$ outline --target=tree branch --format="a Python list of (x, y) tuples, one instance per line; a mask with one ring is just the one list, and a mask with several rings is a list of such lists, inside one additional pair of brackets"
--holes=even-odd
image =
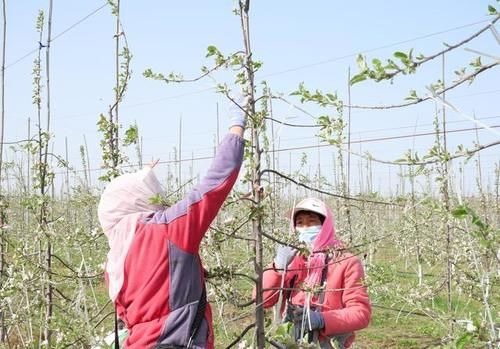
[(211, 69), (207, 69), (204, 73), (194, 78), (188, 79), (181, 79), (173, 78), (171, 79), (163, 77), (164, 78), (158, 78), (154, 80), (159, 80), (163, 81), (167, 83), (186, 83), (195, 82), (200, 80), (211, 74), (213, 72), (217, 70), (228, 62), (232, 58), (237, 55), (243, 53), (242, 51), (237, 51), (221, 61), (221, 62), (217, 64), (213, 67)]
[[(129, 80), (130, 78), (130, 57), (127, 57), (126, 62), (125, 70), (125, 74), (123, 78), (122, 77), (123, 84), (118, 92), (117, 98), (116, 99), (113, 105), (111, 106), (110, 107), (108, 112), (111, 117), (114, 109), (115, 110), (120, 102), (121, 102), (124, 94), (127, 89)], [(129, 53), (128, 43), (125, 32), (121, 26), (121, 24), (120, 23), (121, 31), (120, 35), (123, 36), (124, 40), (124, 46), (125, 50)]]
[(251, 305), (255, 303), (255, 301), (256, 300), (252, 299), (244, 303), (242, 303), (236, 304), (238, 308), (243, 308)]
[(316, 125), (310, 124), (309, 125), (305, 124), (292, 124), (281, 121), (271, 117), (265, 117), (265, 119), (270, 120), (277, 123), (287, 126), (293, 127), (308, 128), (316, 128), (320, 127), (320, 125)]
[[(419, 98), (413, 101), (405, 103), (393, 105), (365, 106), (363, 105), (349, 105), (343, 104), (343, 108), (363, 109), (378, 110), (382, 110), (400, 108), (418, 104), (432, 98), (429, 94), (428, 96)], [(488, 65), (483, 66), (475, 72), (468, 75), (459, 80), (453, 84), (439, 91), (436, 91), (436, 95), (440, 95), (457, 87), (469, 80), (473, 79), (483, 72), (492, 68), (496, 66), (500, 65), (500, 62), (495, 62)]]
[(257, 324), (253, 323), (249, 325), (240, 333), (240, 334), (237, 338), (226, 347), (226, 349), (229, 349), (236, 345), (245, 335), (248, 331), (254, 327)]
[[(454, 45), (447, 45), (446, 44), (447, 48), (443, 50), (432, 55), (426, 57), (418, 62), (414, 62), (413, 67), (417, 68), (422, 65), (457, 48), (469, 42), (477, 37), (486, 31), (500, 19), (500, 16), (497, 16), (493, 21), (472, 35), (458, 43)], [(402, 68), (395, 71), (386, 75), (386, 79), (391, 79), (402, 72), (403, 72)]]
[(372, 200), (346, 196), (325, 191), (320, 189), (314, 188), (303, 183), (297, 181), (292, 178), (272, 169), (263, 169), (260, 174), (262, 175), (266, 173), (272, 173), (277, 175), (297, 185), (316, 192), (327, 195), (348, 200), (373, 203), (375, 204), (379, 204), (395, 206), (401, 206), (401, 205), (394, 203), (382, 201)]
[(72, 276), (59, 274), (54, 272), (52, 272), (53, 275), (65, 278), (76, 278), (74, 277), (81, 279), (91, 279), (96, 278), (102, 276), (102, 273), (100, 273), (92, 275), (82, 275), (77, 271), (75, 270), (64, 261), (58, 256), (56, 254), (52, 254), (52, 258), (53, 257), (58, 260), (61, 264), (75, 274), (75, 275)]
[[(413, 162), (405, 161), (394, 161), (382, 160), (374, 158), (370, 155), (364, 155), (351, 152), (353, 154), (364, 158), (368, 160), (380, 163), (392, 165), (406, 165), (410, 166), (417, 165), (424, 165), (436, 163), (443, 161), (440, 159), (433, 159), (425, 161), (417, 161)], [(476, 153), (488, 148), (498, 145), (500, 145), (500, 141), (496, 141), (488, 144), (478, 146), (471, 150), (466, 150), (461, 153), (457, 153), (447, 158), (447, 162), (448, 161), (463, 157), (470, 157)], [(477, 129), (482, 129), (480, 128), (474, 128)]]
[(310, 113), (304, 109), (292, 103), (281, 96), (273, 95), (271, 95), (271, 98), (280, 100), (284, 102), (294, 108), (311, 117), (315, 119), (316, 119), (316, 116)]
[(27, 143), (32, 142), (34, 141), (38, 143), (38, 140), (33, 137), (30, 139), (26, 139), (15, 141), (10, 141), (0, 142), (0, 145), (18, 144), (23, 143)]

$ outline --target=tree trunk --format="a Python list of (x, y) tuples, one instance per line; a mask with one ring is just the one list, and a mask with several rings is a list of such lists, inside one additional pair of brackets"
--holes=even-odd
[[(48, 148), (49, 142), (48, 135), (50, 132), (51, 111), (50, 88), (50, 50), (51, 40), (52, 18), (53, 0), (50, 0), (49, 5), (49, 11), (47, 33), (46, 62), (46, 92), (47, 120), (46, 128), (47, 138), (45, 145), (43, 165), (41, 191), (42, 197), (46, 195), (46, 190), (48, 186), (47, 180), (48, 168)], [(50, 234), (46, 234), (47, 238), (47, 246), (45, 258), (46, 274), (47, 274), (45, 299), (46, 305), (46, 313), (44, 334), (45, 340), (47, 344), (47, 348), (51, 348), (51, 339), (52, 333), (51, 328), (51, 324), (53, 313), (53, 291), (51, 270), (52, 262), (52, 247)], [(41, 212), (41, 228), (43, 232), (48, 232), (48, 202), (43, 200)]]
[[(253, 158), (252, 179), (253, 189), (252, 187), (253, 201), (253, 210), (257, 210), (258, 214), (254, 215), (252, 219), (252, 229), (255, 241), (254, 246), (255, 259), (254, 262), (254, 268), (256, 275), (256, 311), (255, 315), (256, 325), (256, 335), (257, 349), (265, 348), (264, 314), (262, 290), (263, 256), (262, 235), (262, 216), (260, 213), (261, 189), (261, 177), (260, 173), (261, 161), (261, 152), (259, 138), (259, 132), (262, 125), (260, 124), (252, 123), (251, 132)], [(250, 94), (251, 100), (246, 109), (251, 115), (255, 115), (254, 90), (254, 76), (251, 47), (250, 44), (249, 19), (249, 12), (250, 0), (239, 1), (240, 9), (240, 14), (244, 39), (246, 57), (245, 62), (248, 84), (248, 91), (245, 92)]]
[[(5, 233), (3, 228), (5, 219), (4, 204), (4, 200), (2, 188), (3, 187), (2, 180), (3, 150), (4, 134), (5, 106), (5, 74), (6, 42), (6, 7), (5, 0), (2, 3), (3, 25), (2, 54), (1, 95), (1, 110), (0, 133), (0, 285), (3, 284), (5, 264), (4, 235)], [(5, 341), (6, 332), (3, 309), (0, 307), (0, 343)]]

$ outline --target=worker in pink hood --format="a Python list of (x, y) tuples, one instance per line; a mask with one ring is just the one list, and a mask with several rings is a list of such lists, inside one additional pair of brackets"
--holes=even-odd
[(243, 134), (246, 119), (244, 109), (234, 107), (229, 132), (220, 143), (214, 159), (204, 178), (181, 200), (170, 207), (163, 207), (150, 204), (150, 198), (162, 192), (161, 186), (153, 171), (152, 165), (134, 173), (125, 174), (111, 181), (102, 194), (98, 209), (99, 219), (109, 244), (105, 273), (110, 298), (114, 302), (118, 317), (124, 322), (129, 334), (124, 345), (126, 349), (150, 349), (171, 348), (214, 349), (214, 339), (211, 310), (206, 298), (204, 272), (199, 255), (199, 249), (201, 241), (237, 179), (243, 157), (244, 143)]
[(344, 348), (350, 347), (354, 340), (354, 332), (368, 326), (371, 316), (371, 307), (366, 288), (363, 284), (364, 272), (361, 262), (356, 256), (345, 251), (341, 242), (336, 240), (334, 223), (331, 211), (321, 200), (314, 198), (307, 198), (298, 203), (291, 212), (291, 224), (298, 235), (298, 239), (309, 247), (307, 255), (298, 254), (296, 249), (288, 246), (279, 245), (272, 265), (263, 274), (264, 307), (271, 307), (278, 302), (281, 290), (285, 290), (282, 307), (284, 322), (292, 322), (294, 330), (293, 334), (297, 342), (319, 343), (321, 348)]

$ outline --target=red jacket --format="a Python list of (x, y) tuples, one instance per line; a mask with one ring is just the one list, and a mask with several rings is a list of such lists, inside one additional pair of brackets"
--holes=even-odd
[[(185, 346), (190, 335), (190, 330), (205, 282), (201, 262), (198, 254), (200, 243), (202, 239), (236, 181), (242, 161), (243, 153), (243, 139), (235, 134), (228, 134), (221, 143), (213, 163), (202, 181), (187, 194), (185, 198), (171, 207), (159, 212), (138, 223), (133, 241), (129, 249), (124, 266), (124, 282), (116, 301), (117, 314), (125, 323), (130, 332), (125, 344), (126, 349), (149, 349), (158, 344), (167, 344)], [(207, 303), (205, 315), (194, 342), (193, 349), (214, 348), (211, 308)]]
[[(354, 339), (354, 331), (367, 327), (371, 317), (371, 307), (366, 289), (362, 284), (364, 276), (364, 270), (359, 258), (349, 253), (345, 253), (328, 261), (326, 281), (326, 288), (324, 292), (324, 302), (320, 305), (318, 296), (313, 297), (311, 304), (317, 305), (324, 318), (325, 326), (320, 332), (320, 340), (330, 337), (352, 333), (348, 338), (345, 344), (346, 348), (350, 346)], [(277, 303), (279, 296), (277, 289), (281, 287), (283, 273), (276, 271), (272, 265), (263, 275), (263, 284), (264, 292), (263, 296), (265, 309)], [(296, 256), (290, 264), (284, 277), (284, 288), (300, 289), (307, 275), (306, 259), (302, 256)], [(290, 295), (289, 302), (294, 305), (304, 305), (306, 294), (303, 290), (293, 290)]]

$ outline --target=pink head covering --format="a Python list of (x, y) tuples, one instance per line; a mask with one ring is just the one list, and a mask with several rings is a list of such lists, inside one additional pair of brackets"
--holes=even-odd
[(336, 233), (334, 223), (333, 215), (329, 207), (321, 200), (314, 198), (307, 198), (297, 204), (293, 211), (292, 220), (292, 224), (295, 228), (295, 215), (300, 211), (310, 211), (321, 215), (325, 218), (320, 231), (315, 239), (313, 243), (313, 254), (308, 258), (307, 266), (309, 270), (309, 274), (304, 281), (306, 286), (313, 287), (321, 282), (322, 271), (325, 266), (326, 255), (323, 251), (333, 247), (337, 247), (341, 245), (340, 241), (336, 239)]
[(109, 295), (113, 302), (114, 302), (121, 289), (124, 279), (124, 265), (126, 257), (134, 236), (138, 220), (160, 209), (161, 206), (153, 205), (148, 202), (153, 195), (163, 192), (161, 186), (157, 178), (151, 168), (147, 167), (134, 173), (128, 173), (120, 176), (111, 181), (104, 191), (101, 197), (98, 208), (98, 216), (105, 235), (108, 239), (110, 249), (107, 256), (106, 271), (108, 273), (109, 289)]

